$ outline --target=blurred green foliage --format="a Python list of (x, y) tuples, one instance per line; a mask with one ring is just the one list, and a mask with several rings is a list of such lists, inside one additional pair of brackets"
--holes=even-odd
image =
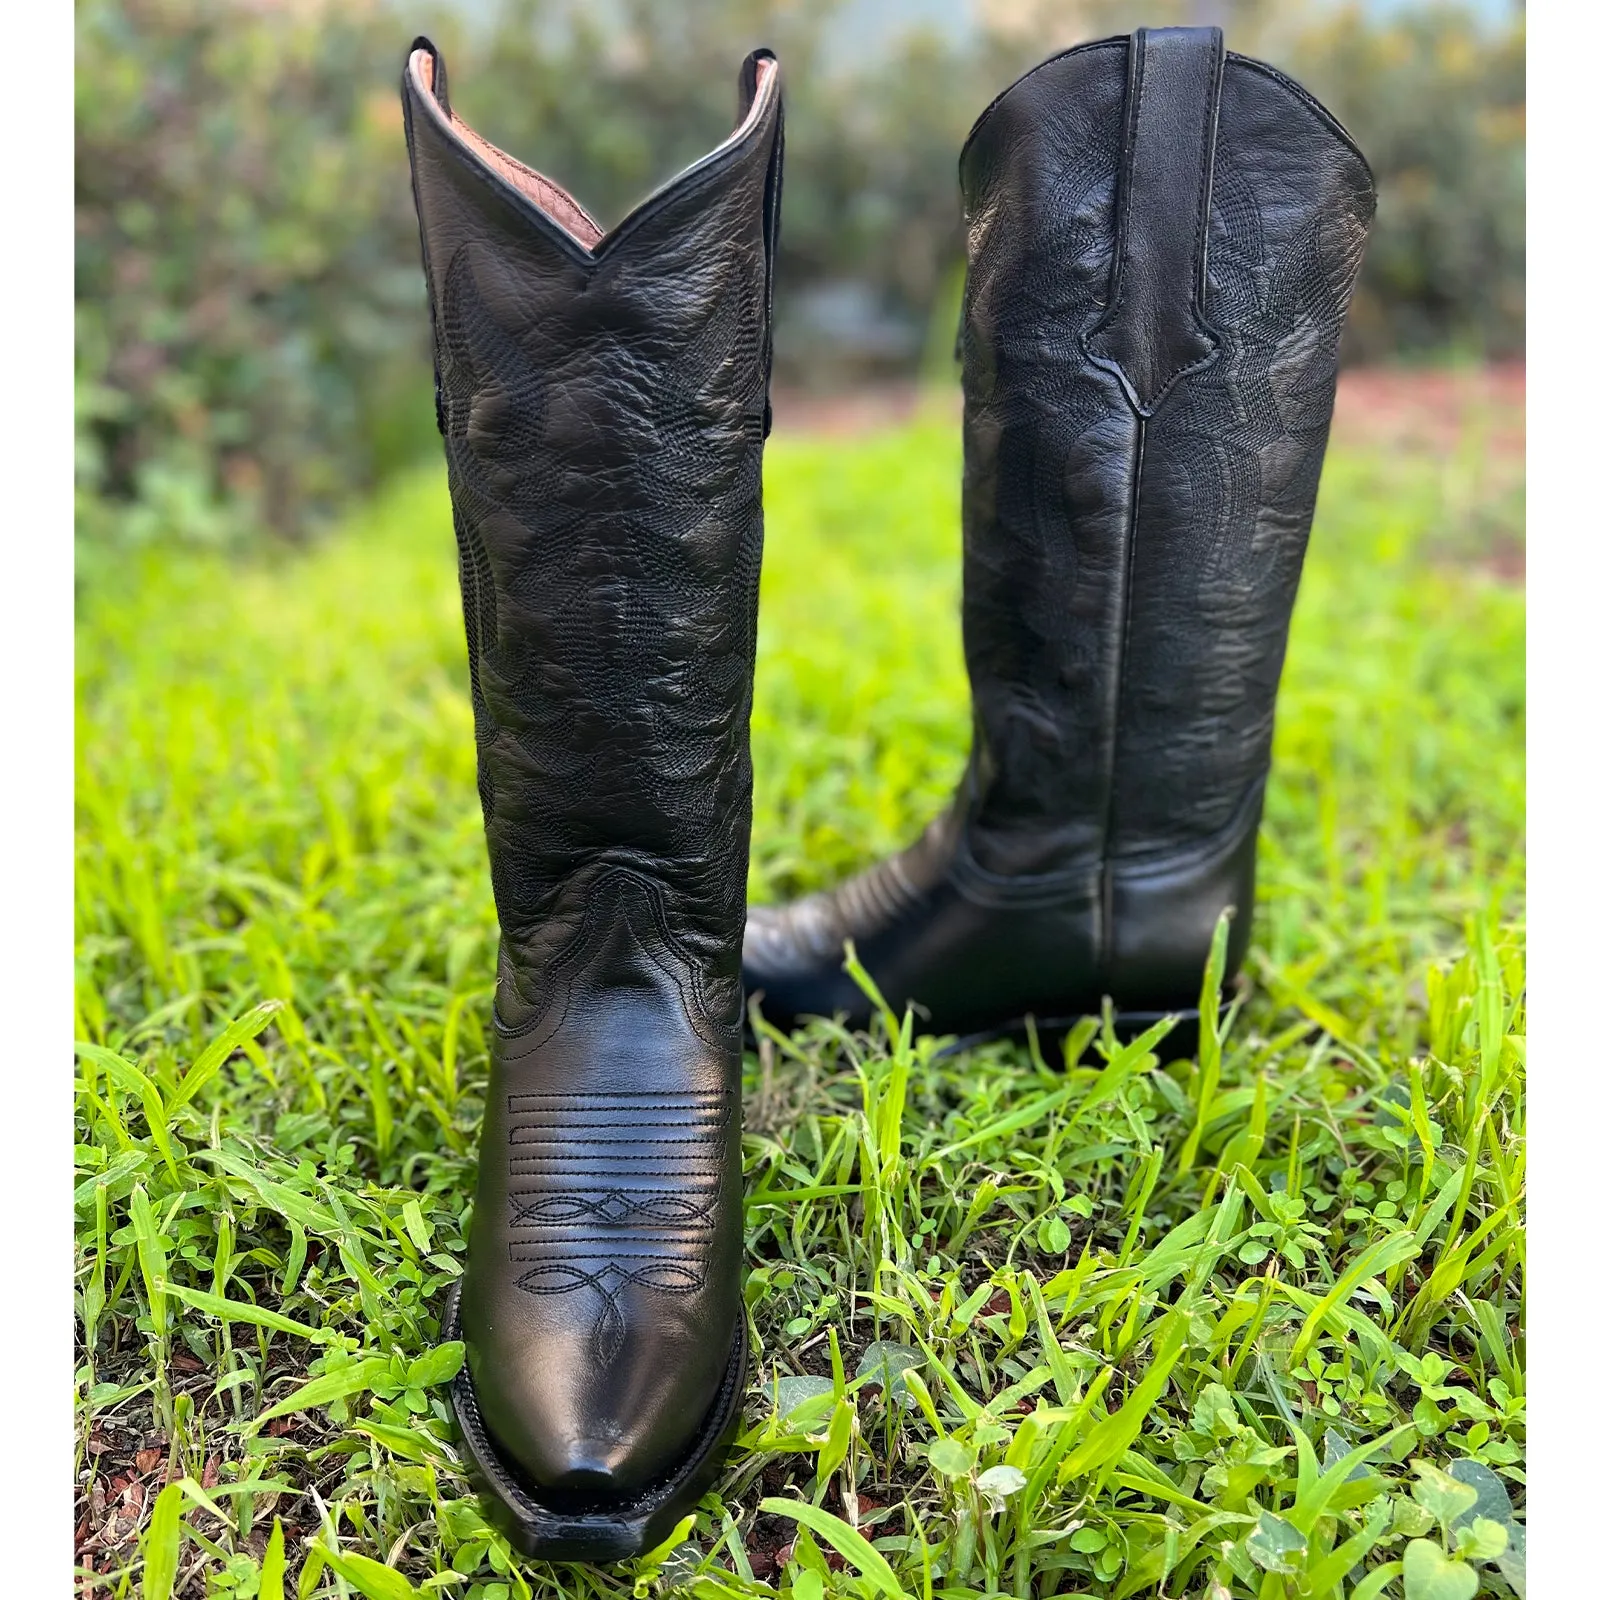
[(96, 530), (118, 503), (137, 508), (116, 520), (122, 531), (217, 536), (242, 523), (299, 532), (416, 445), (417, 428), (399, 450), (391, 437), (418, 405), (421, 303), (406, 230), (413, 232), (397, 109), (382, 81), (396, 54), (398, 26), (373, 5), (257, 7), (211, 0), (83, 0), (78, 9), (76, 190), (80, 518)]
[[(79, 526), (87, 547), (165, 535), (220, 542), (265, 526), (294, 537), (427, 447), (431, 420), (424, 306), (395, 85), (405, 44), (419, 25), (434, 30), (452, 62), (458, 105), (483, 132), (570, 186), (604, 222), (727, 134), (738, 62), (754, 43), (771, 44), (783, 60), (789, 110), (778, 331), (780, 378), (815, 385), (919, 373), (947, 377), (962, 248), (955, 160), (969, 125), (996, 91), (1051, 50), (1135, 23), (1190, 20), (1196, 8), (1176, 0), (988, 3), (968, 37), (913, 30), (864, 47), (836, 0), (618, 0), (602, 9), (573, 0), (508, 0), (474, 25), (463, 13), (367, 0), (81, 0), (77, 10), (77, 226)], [(1522, 345), (1522, 23), (1497, 28), (1459, 7), (1436, 6), (1375, 20), (1360, 9), (1237, 0), (1222, 9), (1232, 45), (1286, 65), (1349, 125), (1379, 174), (1381, 210), (1346, 349), (1353, 358), (1516, 354)]]
[(1524, 301), (1524, 41), (1522, 24), (1499, 32), (1485, 30), (1469, 13), (1445, 7), (1417, 12), (1381, 29), (1363, 25), (1359, 7), (1347, 5), (1300, 39), (1294, 67), (1355, 134), (1378, 175), (1379, 212), (1346, 338), (1347, 355), (1361, 360), (1445, 349), (1468, 356), (1505, 358), (1522, 352)]

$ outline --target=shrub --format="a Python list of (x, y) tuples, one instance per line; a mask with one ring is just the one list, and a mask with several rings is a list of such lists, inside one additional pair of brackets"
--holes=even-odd
[[(426, 445), (431, 424), (424, 303), (395, 84), (410, 26), (402, 10), (370, 0), (81, 0), (78, 10), (79, 527), (89, 542), (163, 534), (218, 539), (265, 527), (296, 537)], [(836, 0), (620, 0), (601, 11), (573, 0), (509, 0), (477, 29), (451, 17), (441, 36), (474, 123), (572, 188), (605, 221), (727, 134), (737, 62), (754, 43), (771, 43), (783, 58), (789, 111), (778, 309), (779, 376), (799, 383), (947, 371), (962, 247), (955, 159), (973, 117), (1002, 86), (1053, 48), (1139, 21), (1181, 21), (1194, 9), (1176, 0), (1102, 0), (990, 3), (970, 37), (914, 30), (856, 50)], [(1352, 129), (1378, 171), (1381, 205), (1346, 349), (1356, 359), (1456, 350), (1498, 356), (1520, 351), (1522, 308), (1522, 25), (1495, 28), (1460, 8), (1432, 7), (1376, 22), (1354, 5), (1336, 11), (1236, 0), (1226, 18), (1231, 42), (1295, 71)]]
[(242, 523), (297, 534), (416, 445), (408, 412), (425, 348), (423, 305), (394, 89), (397, 25), (373, 5), (256, 7), (213, 0), (82, 0), (78, 12), (76, 188), (80, 500), (91, 528), (214, 536)]

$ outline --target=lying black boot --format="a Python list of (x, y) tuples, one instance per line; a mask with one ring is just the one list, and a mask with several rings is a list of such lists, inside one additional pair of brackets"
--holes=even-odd
[(494, 1511), (526, 1554), (595, 1562), (635, 1555), (658, 1543), (709, 1484), (739, 1418), (747, 1347), (741, 1297), (741, 940), (745, 909), (751, 782), (748, 733), (762, 536), (761, 471), (770, 358), (770, 271), (776, 236), (782, 138), (777, 62), (764, 50), (745, 61), (739, 126), (730, 138), (604, 233), (568, 195), (475, 135), (452, 114), (438, 51), (418, 39), (403, 72), (403, 99), (435, 335), (438, 413), (455, 512), (485, 824), (501, 937), (493, 1048), (467, 1265), (443, 1331), (468, 1349), (452, 1395), (459, 1427)]
[(917, 1001), (929, 1030), (973, 1039), (1020, 1031), (1027, 1016), (1056, 1031), (1110, 999), (1128, 1027), (1172, 1011), (1192, 1018), (1216, 921), (1233, 907), (1226, 976), (1232, 982), (1248, 944), (1258, 831), (1281, 664), (1331, 416), (1339, 339), (1375, 202), (1371, 172), (1345, 132), (1307, 92), (1272, 68), (1227, 52), (1216, 29), (1158, 29), (1075, 48), (1040, 65), (999, 97), (977, 122), (960, 159), (970, 265), (964, 313), (964, 634), (975, 722), (969, 764), (953, 804), (912, 847), (827, 893), (749, 913), (743, 975), (769, 1020), (836, 1015), (865, 1024), (865, 998), (841, 966), (847, 939), (896, 1011)]

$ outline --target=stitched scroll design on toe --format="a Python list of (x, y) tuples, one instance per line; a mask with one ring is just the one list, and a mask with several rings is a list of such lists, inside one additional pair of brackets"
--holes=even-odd
[(511, 1261), (524, 1268), (514, 1282), (531, 1295), (558, 1295), (592, 1290), (600, 1299), (593, 1337), (597, 1361), (606, 1366), (618, 1356), (627, 1330), (624, 1293), (630, 1289), (670, 1295), (692, 1295), (704, 1288), (728, 1138), (733, 1125), (733, 1096), (723, 1091), (516, 1094), (509, 1096)]

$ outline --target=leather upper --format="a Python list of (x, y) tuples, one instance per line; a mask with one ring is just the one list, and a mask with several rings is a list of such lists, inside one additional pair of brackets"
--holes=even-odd
[(897, 913), (862, 915), (852, 886), (779, 910), (751, 910), (744, 979), (775, 1018), (842, 1010), (859, 1022), (865, 1003), (838, 970), (846, 937), (896, 1008), (915, 998), (939, 1031), (972, 1032), (1020, 1019), (1098, 1010), (1103, 995), (1132, 1010), (1192, 1007), (1217, 915), (1234, 906), (1230, 975), (1247, 946), (1259, 806), (1268, 768), (1277, 685), (1330, 421), (1340, 335), (1376, 200), (1369, 169), (1343, 130), (1304, 90), (1270, 67), (1224, 51), (1216, 29), (1158, 29), (1083, 46), (1044, 62), (1001, 95), (979, 119), (960, 158), (969, 258), (964, 313), (964, 639), (975, 723), (969, 766), (953, 808), (897, 866), (872, 871), (918, 890)]
[(492, 1065), (461, 1317), (476, 1398), (486, 1425), (534, 1485), (577, 1501), (633, 1491), (664, 1474), (691, 1445), (724, 1376), (740, 1311), (740, 964), (750, 817), (749, 720), (762, 537), (761, 470), (770, 359), (770, 280), (782, 155), (776, 64), (764, 51), (746, 61), (736, 134), (604, 233), (550, 183), (479, 142), (453, 119), (436, 51), (407, 67), (403, 93), (434, 327), (438, 402), (456, 524), (478, 746), (479, 786), (502, 936)]

